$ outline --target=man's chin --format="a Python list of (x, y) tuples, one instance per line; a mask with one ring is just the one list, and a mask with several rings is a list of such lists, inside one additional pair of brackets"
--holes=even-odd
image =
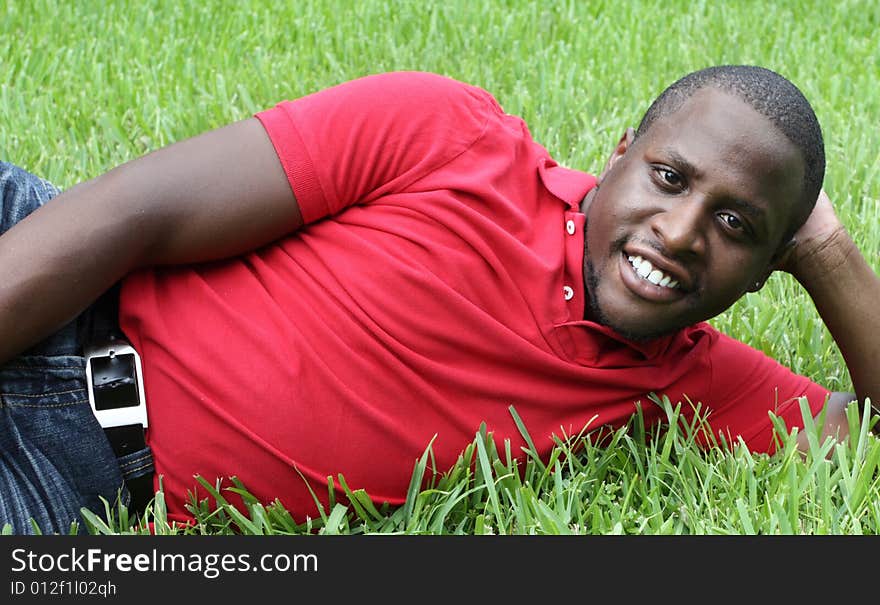
[(673, 326), (666, 325), (659, 329), (650, 326), (645, 321), (638, 317), (626, 317), (633, 314), (633, 308), (627, 308), (615, 310), (606, 308), (600, 301), (601, 296), (597, 297), (596, 293), (600, 291), (599, 276), (592, 263), (588, 261), (586, 266), (585, 279), (587, 283), (587, 305), (586, 318), (610, 328), (628, 340), (641, 343), (653, 340), (677, 332), (688, 324), (677, 325)]
[(633, 329), (623, 324), (599, 320), (596, 322), (612, 329), (627, 340), (639, 343), (645, 343), (668, 335), (676, 332), (681, 328), (670, 329), (659, 331), (646, 331), (637, 329)]
[(589, 301), (589, 319), (612, 329), (627, 340), (639, 343), (646, 342), (678, 332), (684, 326), (668, 327), (661, 329), (647, 329), (643, 322), (639, 322), (636, 318), (625, 320), (617, 318), (617, 314), (607, 312), (591, 297)]

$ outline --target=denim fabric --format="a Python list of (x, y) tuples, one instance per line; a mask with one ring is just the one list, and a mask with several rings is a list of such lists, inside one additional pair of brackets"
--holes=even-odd
[[(33, 533), (31, 517), (42, 533), (69, 533), (72, 522), (78, 521), (82, 532), (81, 506), (102, 513), (101, 495), (113, 504), (119, 495), (127, 504), (129, 495), (123, 484), (120, 466), (104, 433), (91, 411), (88, 399), (84, 361), (77, 328), (84, 322), (91, 320), (92, 309), (88, 309), (81, 316), (23, 354), (0, 367), (0, 527), (8, 523), (16, 534)], [(56, 195), (57, 189), (45, 181), (11, 164), (0, 162), (0, 234)], [(144, 451), (128, 456), (125, 462), (129, 468), (143, 467)]]

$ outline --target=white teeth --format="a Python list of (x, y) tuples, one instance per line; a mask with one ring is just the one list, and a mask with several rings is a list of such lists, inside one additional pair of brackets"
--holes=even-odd
[(651, 262), (639, 256), (628, 255), (627, 258), (639, 276), (645, 279), (655, 285), (672, 289), (677, 287), (679, 282), (673, 279), (658, 269), (654, 269)]

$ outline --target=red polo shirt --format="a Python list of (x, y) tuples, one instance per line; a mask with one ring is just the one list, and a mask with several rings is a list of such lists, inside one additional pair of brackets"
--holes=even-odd
[(327, 477), (342, 474), (351, 489), (364, 488), (378, 502), (403, 503), (416, 460), (431, 443), (438, 470), (447, 470), (484, 421), (500, 445), (508, 438), (515, 454), (525, 445), (508, 408), (513, 406), (543, 454), (552, 449), (554, 436), (575, 435), (585, 427), (622, 426), (640, 401), (650, 422), (663, 414), (646, 396), (652, 392), (668, 395), (673, 402), (703, 402), (714, 430), (740, 436), (755, 450), (769, 449), (772, 432), (768, 409), (793, 426), (801, 424), (796, 397), (807, 395), (815, 414), (829, 392), (704, 323), (647, 344), (633, 344), (595, 323), (584, 321), (582, 198), (595, 183), (593, 176), (558, 166), (532, 137), (522, 119), (506, 114), (486, 91), (439, 76), (419, 73), (395, 73), (365, 77), (258, 113), (276, 149), (307, 223), (299, 232), (255, 252), (220, 263), (145, 270), (127, 279), (122, 292), (122, 327), (143, 357), (150, 423), (148, 434), (172, 519), (188, 519), (183, 503), (194, 476), (238, 476), (255, 495), (268, 502), (277, 497), (299, 518), (316, 514), (306, 480), (325, 503)]

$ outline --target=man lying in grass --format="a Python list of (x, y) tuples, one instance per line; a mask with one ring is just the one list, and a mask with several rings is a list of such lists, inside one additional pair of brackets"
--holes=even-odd
[[(280, 501), (299, 519), (316, 512), (309, 485), (327, 502), (326, 477), (343, 474), (352, 489), (363, 488), (378, 502), (403, 503), (415, 461), (431, 442), (436, 468), (449, 468), (483, 421), (498, 440), (510, 439), (515, 453), (524, 442), (508, 409), (512, 404), (543, 455), (553, 447), (553, 438), (600, 426), (622, 426), (651, 392), (702, 406), (714, 435), (772, 452), (771, 412), (791, 426), (802, 426), (798, 398), (805, 397), (816, 416), (828, 402), (826, 433), (846, 436), (845, 403), (877, 394), (880, 283), (843, 228), (821, 188), (825, 161), (820, 127), (809, 104), (791, 82), (757, 67), (721, 67), (695, 72), (669, 88), (652, 105), (636, 131), (627, 128), (598, 177), (557, 165), (519, 118), (507, 114), (486, 91), (436, 75), (404, 72), (370, 76), (279, 105), (256, 116), (151, 153), (58, 195), (52, 186), (9, 164), (2, 166), (4, 234), (0, 238), (0, 389), (3, 405), (0, 522), (27, 533), (31, 516), (44, 532), (67, 530), (81, 507), (98, 508), (100, 495), (112, 501), (122, 484), (164, 485), (170, 519), (187, 521), (186, 492), (197, 484), (192, 476), (238, 476), (257, 498)], [(773, 270), (789, 271), (807, 289), (846, 359), (857, 394), (833, 393), (704, 323), (747, 292), (758, 290)], [(119, 329), (142, 357), (149, 429), (137, 424), (103, 430), (90, 409), (82, 347), (95, 335)], [(648, 420), (660, 420), (661, 409), (645, 405)]]

